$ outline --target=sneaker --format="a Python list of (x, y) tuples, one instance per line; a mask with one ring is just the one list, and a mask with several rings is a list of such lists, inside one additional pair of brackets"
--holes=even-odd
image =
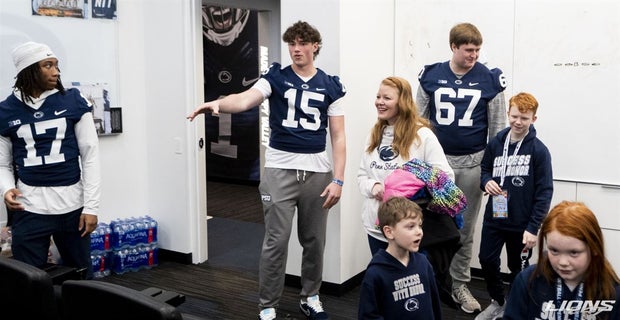
[(329, 318), (328, 314), (324, 311), (318, 295), (313, 295), (315, 296), (308, 297), (306, 302), (300, 301), (300, 310), (306, 315), (307, 319), (312, 320), (328, 320)]
[(259, 320), (275, 320), (276, 318), (276, 312), (275, 308), (264, 308), (266, 309), (262, 309), (259, 314)]
[(481, 310), (481, 306), (477, 300), (473, 296), (465, 284), (461, 284), (459, 287), (453, 288), (452, 295), (452, 299), (458, 304), (460, 304), (462, 310), (467, 313), (473, 313)]
[(498, 302), (492, 299), (491, 302), (487, 308), (476, 316), (475, 320), (492, 320), (501, 319), (503, 316), (505, 308), (505, 304), (501, 306), (498, 303)]

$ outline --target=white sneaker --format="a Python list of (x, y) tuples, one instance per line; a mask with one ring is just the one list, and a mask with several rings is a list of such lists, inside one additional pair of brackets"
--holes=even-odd
[(498, 303), (498, 302), (492, 299), (490, 304), (489, 305), (486, 309), (476, 316), (475, 320), (492, 320), (501, 319), (503, 316), (505, 308), (505, 303), (501, 307)]
[(259, 320), (272, 320), (276, 319), (276, 312), (275, 308), (264, 308), (266, 309), (262, 309), (259, 314)]
[(460, 305), (462, 310), (467, 313), (474, 313), (476, 310), (479, 311), (481, 310), (481, 306), (477, 300), (473, 296), (465, 284), (462, 284), (452, 290), (452, 297), (455, 302)]

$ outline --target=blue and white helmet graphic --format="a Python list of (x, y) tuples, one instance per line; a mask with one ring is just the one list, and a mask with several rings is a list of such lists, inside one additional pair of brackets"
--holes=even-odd
[(242, 32), (249, 17), (249, 10), (247, 9), (233, 8), (209, 5), (204, 7), (202, 11), (203, 31), (203, 35), (211, 41), (224, 46), (230, 45), (238, 36)]

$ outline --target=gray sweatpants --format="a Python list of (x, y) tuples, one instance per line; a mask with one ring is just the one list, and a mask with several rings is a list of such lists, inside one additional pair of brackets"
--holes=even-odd
[(463, 212), (464, 226), (460, 229), (462, 246), (457, 252), (453, 258), (450, 267), (450, 273), (453, 280), (453, 288), (465, 283), (471, 282), (470, 265), (472, 254), (473, 240), (482, 198), (482, 191), (480, 188), (480, 175), (481, 173), (480, 166), (466, 168), (454, 168), (455, 178), (456, 185), (464, 192), (467, 202), (467, 209)]
[(328, 210), (321, 207), (326, 199), (319, 196), (332, 179), (333, 173), (316, 173), (299, 170), (265, 168), (259, 187), (264, 211), (265, 231), (259, 268), (259, 308), (277, 307), (284, 288), (288, 243), (291, 233), (293, 218), (297, 210), (298, 239), (303, 249), (302, 255), (301, 278), (301, 298), (318, 294), (322, 282), (323, 256), (326, 238), (326, 227)]

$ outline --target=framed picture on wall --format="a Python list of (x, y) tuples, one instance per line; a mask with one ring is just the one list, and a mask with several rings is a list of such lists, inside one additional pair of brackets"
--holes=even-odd
[(104, 83), (71, 82), (69, 88), (76, 88), (81, 91), (82, 96), (92, 104), (93, 116), (98, 135), (107, 135), (121, 133), (122, 131), (121, 112), (121, 108), (118, 107), (112, 108), (110, 102), (111, 98), (109, 84)]
[(114, 134), (118, 133), (122, 133), (122, 115), (121, 110), (123, 110), (119, 107), (111, 107), (110, 110), (110, 121), (111, 133)]
[(84, 0), (68, 0), (64, 1), (46, 0), (32, 0), (32, 14), (35, 15), (46, 16), (61, 17), (86, 18), (88, 13), (88, 1)]
[(116, 16), (117, 0), (93, 0), (92, 3), (92, 19), (111, 19), (116, 20)]

